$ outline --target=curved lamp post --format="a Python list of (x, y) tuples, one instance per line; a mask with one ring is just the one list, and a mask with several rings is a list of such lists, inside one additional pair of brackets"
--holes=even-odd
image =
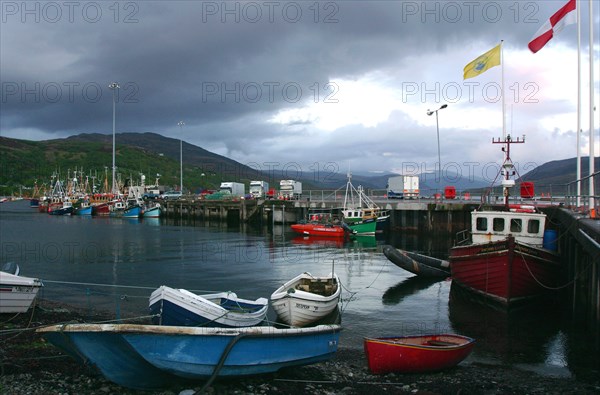
[(442, 173), (442, 167), (441, 160), (440, 147), (439, 128), (438, 111), (447, 108), (448, 104), (443, 104), (441, 107), (436, 110), (427, 110), (427, 115), (431, 116), (431, 115), (435, 113), (436, 117), (437, 142), (438, 148), (438, 157), (439, 169), (440, 179), (441, 181)]

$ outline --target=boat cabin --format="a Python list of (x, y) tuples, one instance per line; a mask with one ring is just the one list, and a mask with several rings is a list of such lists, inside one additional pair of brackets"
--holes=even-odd
[(502, 240), (511, 235), (519, 242), (538, 247), (542, 247), (545, 227), (546, 214), (531, 212), (501, 211), (474, 211), (471, 218), (472, 240), (474, 244), (485, 243)]

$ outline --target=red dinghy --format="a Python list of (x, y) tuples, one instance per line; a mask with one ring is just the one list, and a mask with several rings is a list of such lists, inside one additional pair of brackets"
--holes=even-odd
[(373, 374), (381, 374), (390, 372), (411, 373), (438, 371), (455, 366), (467, 357), (471, 352), (474, 346), (475, 340), (465, 336), (450, 334), (440, 334), (436, 335), (407, 336), (399, 337), (371, 338), (364, 338), (364, 348), (367, 358), (369, 368)]

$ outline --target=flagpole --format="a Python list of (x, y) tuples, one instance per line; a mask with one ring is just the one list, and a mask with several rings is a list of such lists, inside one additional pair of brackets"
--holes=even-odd
[(577, 44), (578, 42), (577, 51), (578, 55), (577, 60), (577, 111), (576, 148), (577, 157), (576, 170), (576, 207), (581, 207), (581, 150), (580, 146), (581, 124), (581, 25), (580, 21), (581, 15), (580, 10), (581, 0), (577, 0), (576, 6), (577, 32)]
[(504, 92), (505, 88), (504, 83), (504, 69), (503, 46), (503, 40), (501, 40), (500, 47), (501, 51), (500, 60), (502, 72), (501, 73), (501, 81), (502, 111), (502, 122), (503, 140), (506, 140), (506, 124), (505, 117), (506, 119), (505, 112), (505, 96)]
[(594, 197), (595, 193), (594, 184), (594, 163), (595, 159), (594, 152), (594, 100), (594, 76), (593, 67), (594, 47), (593, 24), (593, 5), (591, 0), (589, 0), (589, 46), (590, 68), (589, 95), (590, 93), (590, 116), (589, 120), (590, 124), (589, 140), (590, 146), (589, 151), (589, 207), (591, 215), (595, 215), (595, 208)]

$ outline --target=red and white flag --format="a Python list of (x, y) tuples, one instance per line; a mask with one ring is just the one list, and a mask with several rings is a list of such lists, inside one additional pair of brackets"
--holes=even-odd
[(554, 34), (560, 32), (565, 26), (577, 23), (576, 8), (576, 0), (569, 0), (567, 4), (565, 5), (554, 14), (550, 18), (536, 33), (528, 45), (529, 49), (534, 53), (538, 52), (554, 35)]

